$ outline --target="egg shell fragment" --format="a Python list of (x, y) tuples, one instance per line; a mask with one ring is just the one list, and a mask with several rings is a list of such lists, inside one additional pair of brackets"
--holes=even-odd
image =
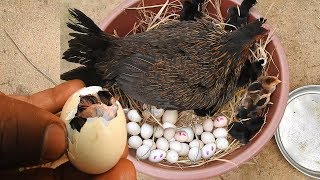
[(223, 138), (227, 137), (228, 133), (228, 131), (224, 128), (218, 128), (214, 130), (213, 133), (213, 134), (215, 138), (218, 138), (225, 137)]
[(204, 131), (209, 132), (213, 130), (214, 123), (213, 122), (210, 118), (203, 121), (203, 127)]
[(212, 143), (215, 142), (215, 139), (213, 134), (209, 132), (203, 132), (201, 135), (201, 139), (204, 144)]
[(221, 150), (225, 150), (228, 149), (229, 145), (229, 143), (227, 139), (225, 138), (217, 138), (216, 141), (217, 148)]
[(175, 132), (175, 128), (165, 128), (164, 131), (164, 135), (163, 135), (165, 139), (170, 140), (173, 138), (174, 138)]
[(194, 147), (190, 149), (188, 155), (189, 160), (193, 162), (196, 162), (200, 160), (201, 158), (201, 151), (198, 147)]
[(176, 152), (180, 152), (182, 150), (182, 146), (180, 142), (176, 141), (171, 141), (169, 144), (169, 146), (171, 150), (175, 150)]
[(154, 136), (155, 138), (159, 138), (163, 136), (164, 130), (161, 126), (155, 126), (154, 129)]
[(150, 111), (153, 116), (158, 119), (160, 119), (164, 113), (164, 109), (159, 109), (153, 106), (152, 106)]
[(219, 128), (219, 127), (223, 127), (227, 126), (228, 122), (228, 119), (224, 116), (218, 116), (213, 122), (214, 127)]
[(187, 132), (188, 136), (188, 138), (186, 142), (191, 142), (194, 138), (194, 133), (191, 127), (185, 127), (181, 128), (181, 131), (183, 131)]
[(128, 144), (131, 148), (136, 149), (142, 145), (142, 139), (138, 136), (131, 136), (128, 140)]
[(163, 123), (168, 122), (172, 124), (175, 124), (177, 122), (178, 118), (178, 111), (176, 110), (166, 110), (163, 115), (162, 117), (162, 121)]
[(188, 144), (186, 143), (181, 143), (182, 149), (179, 153), (178, 151), (178, 155), (181, 156), (187, 156), (189, 152), (190, 148)]
[(164, 129), (170, 128), (174, 128), (175, 130), (176, 126), (168, 122), (164, 122), (166, 123), (162, 123), (164, 124), (162, 125)]
[(156, 146), (158, 150), (159, 149), (166, 151), (169, 149), (169, 143), (165, 138), (161, 137), (162, 138), (158, 138), (156, 142)]
[(166, 156), (166, 151), (164, 151), (160, 149), (154, 149), (156, 150), (152, 150), (148, 159), (150, 162), (156, 162), (154, 163), (162, 161)]
[(133, 109), (131, 110), (129, 110), (127, 114), (127, 117), (130, 121), (135, 122), (139, 122), (143, 119), (142, 118), (140, 115), (137, 110)]
[(177, 152), (173, 150), (169, 150), (168, 152), (167, 150), (166, 160), (171, 163), (176, 163), (178, 161), (179, 157), (179, 156)]
[(144, 139), (148, 139), (152, 136), (153, 132), (153, 128), (150, 124), (146, 123), (144, 123), (141, 127), (141, 131), (140, 133), (142, 138)]
[(128, 134), (133, 135), (131, 136), (135, 136), (139, 134), (140, 132), (140, 125), (139, 127), (138, 123), (134, 122), (130, 122), (125, 126), (127, 126), (127, 130)]
[(201, 149), (204, 145), (204, 144), (201, 140), (195, 139), (189, 143), (190, 148), (197, 147)]
[(136, 151), (136, 154), (137, 158), (141, 160), (146, 159), (150, 156), (151, 150), (151, 148), (150, 147), (146, 145), (144, 145), (140, 146)]
[(156, 149), (156, 145), (154, 141), (151, 139), (145, 139), (147, 140), (143, 140), (143, 145), (146, 145), (150, 147), (152, 151), (153, 150)]
[(200, 124), (195, 124), (193, 128), (194, 130), (195, 135), (200, 135), (203, 133), (203, 129), (204, 130), (202, 125)]
[(174, 136), (175, 140), (179, 141), (180, 142), (186, 142), (188, 140), (188, 136), (187, 132), (183, 131), (178, 131)]
[(202, 157), (205, 159), (207, 159), (211, 158), (214, 154), (216, 150), (216, 144), (214, 143), (209, 143), (205, 145), (201, 150)]

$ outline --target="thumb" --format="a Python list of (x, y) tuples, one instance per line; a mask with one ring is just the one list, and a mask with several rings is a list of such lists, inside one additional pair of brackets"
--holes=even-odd
[(67, 147), (66, 138), (66, 133), (64, 123), (57, 117), (49, 112), (46, 111), (28, 103), (14, 99), (4, 95), (0, 95), (0, 158), (0, 169), (36, 165), (54, 160), (60, 157), (65, 151)]

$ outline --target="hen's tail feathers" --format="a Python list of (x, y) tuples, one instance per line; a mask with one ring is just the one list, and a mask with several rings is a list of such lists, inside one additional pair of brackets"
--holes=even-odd
[(71, 20), (67, 24), (68, 27), (77, 32), (72, 32), (68, 35), (75, 37), (69, 41), (69, 49), (63, 53), (63, 57), (62, 58), (70, 62), (79, 63), (88, 67), (93, 67), (97, 60), (97, 58), (101, 57), (110, 43), (111, 36), (106, 35), (92, 20), (79, 10), (75, 9), (69, 9), (69, 13), (78, 21), (76, 22)]
[(85, 84), (87, 86), (99, 86), (104, 85), (101, 76), (96, 73), (94, 69), (85, 67), (86, 66), (81, 66), (79, 67), (69, 71), (62, 74), (61, 74), (60, 78), (67, 81), (69, 80), (78, 79), (82, 80)]

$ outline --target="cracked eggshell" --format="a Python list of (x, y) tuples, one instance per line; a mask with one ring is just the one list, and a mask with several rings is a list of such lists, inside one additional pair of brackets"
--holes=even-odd
[(178, 111), (176, 110), (166, 110), (163, 115), (162, 117), (162, 121), (163, 123), (168, 122), (172, 124), (175, 124), (177, 122), (178, 118)]
[[(77, 107), (80, 101), (80, 95), (82, 96), (90, 94), (95, 94), (99, 91), (104, 90), (98, 86), (92, 86), (90, 87), (86, 87), (79, 90), (69, 97), (64, 106), (61, 113), (60, 118), (65, 122), (68, 135), (69, 144), (68, 149), (68, 156), (71, 163), (78, 169), (83, 172), (90, 174), (100, 174), (105, 172), (115, 166), (120, 159), (123, 153), (127, 143), (126, 118), (122, 107), (119, 102), (115, 102), (118, 104), (117, 115), (114, 119), (106, 122), (103, 117), (89, 118), (82, 128), (80, 132), (70, 127), (70, 122), (74, 117), (77, 111)], [(117, 141), (113, 141), (116, 136)]]
[(161, 118), (164, 113), (164, 109), (159, 108), (161, 109), (159, 109), (154, 106), (152, 106), (150, 110), (151, 114), (156, 118), (158, 119)]
[(164, 129), (171, 128), (176, 128), (176, 126), (168, 122), (164, 122), (166, 123), (163, 123), (163, 127)]

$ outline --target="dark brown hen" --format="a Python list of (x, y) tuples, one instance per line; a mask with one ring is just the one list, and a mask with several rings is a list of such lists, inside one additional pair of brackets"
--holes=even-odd
[(120, 38), (116, 38), (106, 34), (97, 27), (92, 20), (80, 11), (75, 9), (69, 12), (79, 21), (73, 24), (69, 23), (68, 27), (78, 32), (69, 34), (75, 38), (69, 41), (70, 48), (64, 53), (64, 59), (71, 62), (79, 63), (85, 66), (63, 74), (61, 78), (66, 80), (76, 78), (84, 80), (89, 85), (96, 85), (109, 86), (115, 83), (128, 95), (141, 102), (163, 108), (183, 110), (194, 109), (206, 109), (210, 108), (215, 111), (230, 98), (234, 95), (236, 84), (243, 66), (249, 55), (249, 49), (255, 41), (263, 37), (267, 32), (262, 26), (264, 19), (257, 20), (232, 32), (228, 32), (219, 26), (205, 20), (176, 22), (162, 26), (157, 29)]

